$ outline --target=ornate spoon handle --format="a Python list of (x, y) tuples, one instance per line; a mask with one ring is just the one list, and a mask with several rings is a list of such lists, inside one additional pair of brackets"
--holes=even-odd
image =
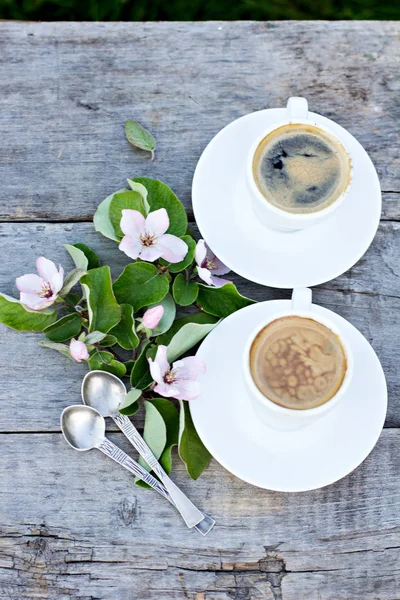
[(193, 527), (204, 519), (204, 515), (176, 485), (165, 472), (157, 460), (148, 446), (130, 420), (127, 416), (120, 414), (116, 414), (111, 417), (132, 444), (138, 451), (147, 463), (154, 471), (164, 484), (175, 505), (189, 528)]
[(166, 489), (160, 482), (138, 463), (130, 457), (121, 449), (111, 442), (106, 437), (99, 448), (103, 453), (119, 464), (124, 467), (137, 477), (146, 483), (170, 501), (169, 495)]
[[(99, 450), (126, 469), (134, 475), (144, 481), (165, 498), (175, 507), (174, 503), (163, 484), (161, 483), (149, 473), (139, 464), (109, 440), (105, 438), (100, 447)], [(204, 537), (213, 528), (215, 521), (207, 515), (203, 515), (202, 521), (197, 524), (194, 529), (198, 530)]]

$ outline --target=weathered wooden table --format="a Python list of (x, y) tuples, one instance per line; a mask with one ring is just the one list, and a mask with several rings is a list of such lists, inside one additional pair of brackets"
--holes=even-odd
[[(0, 290), (15, 295), (14, 277), (33, 269), (35, 257), (43, 254), (70, 267), (62, 243), (87, 242), (117, 270), (126, 261), (115, 245), (96, 234), (90, 221), (98, 201), (123, 185), (126, 176), (151, 176), (168, 182), (191, 213), (190, 193), (193, 171), (204, 146), (223, 125), (251, 111), (283, 105), (290, 95), (306, 95), (312, 110), (332, 118), (350, 130), (368, 150), (379, 171), (385, 201), (378, 235), (364, 258), (346, 274), (314, 290), (315, 301), (341, 314), (361, 330), (379, 354), (388, 380), (389, 404), (386, 426), (375, 449), (360, 468), (341, 481), (322, 490), (299, 494), (279, 494), (247, 486), (213, 461), (198, 482), (191, 482), (180, 465), (175, 471), (176, 480), (195, 501), (218, 519), (216, 529), (205, 539), (185, 529), (171, 506), (154, 494), (135, 487), (130, 476), (96, 452), (80, 455), (66, 446), (58, 430), (61, 408), (79, 401), (80, 379), (86, 369), (36, 345), (41, 335), (19, 334), (0, 326), (0, 431), (0, 599), (103, 600), (254, 600), (395, 600), (400, 598), (399, 448), (400, 438), (399, 300), (400, 296), (400, 188), (396, 174), (399, 168), (399, 24), (366, 22), (212, 23), (192, 24), (60, 24), (0, 23)], [(157, 161), (151, 163), (147, 155), (131, 148), (124, 139), (123, 122), (134, 117), (151, 129), (158, 139)], [(288, 292), (261, 287), (236, 278), (240, 291), (258, 300), (288, 297)], [(111, 437), (126, 448), (122, 435), (111, 432)]]

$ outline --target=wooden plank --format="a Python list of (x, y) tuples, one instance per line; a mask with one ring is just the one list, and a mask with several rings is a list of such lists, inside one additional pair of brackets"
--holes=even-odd
[[(363, 599), (396, 600), (400, 586), (400, 530), (397, 515), (399, 503), (399, 430), (385, 430), (377, 446), (361, 467), (343, 480), (324, 489), (300, 494), (282, 494), (263, 490), (247, 485), (224, 470), (214, 461), (197, 483), (190, 481), (180, 465), (176, 471), (176, 480), (198, 505), (217, 518), (217, 526), (207, 538), (186, 530), (172, 507), (156, 494), (135, 487), (130, 475), (97, 452), (77, 453), (70, 449), (59, 434), (25, 434), (1, 435), (0, 471), (2, 475), (2, 508), (0, 542), (0, 596), (9, 600), (44, 598), (63, 600), (115, 599), (134, 600), (229, 600), (234, 599), (296, 600), (311, 599), (336, 600)], [(126, 448), (122, 434), (111, 434), (112, 439)]]
[[(336, 312), (354, 324), (371, 342), (382, 362), (389, 386), (389, 408), (386, 425), (391, 427), (400, 425), (400, 381), (398, 371), (400, 350), (396, 333), (400, 325), (400, 269), (400, 224), (396, 222), (382, 222), (376, 238), (364, 258), (347, 273), (333, 281), (314, 289), (314, 301)], [(2, 383), (0, 410), (0, 431), (54, 431), (59, 429), (59, 414), (64, 406), (80, 401), (80, 382), (86, 366), (76, 364), (55, 352), (36, 346), (41, 334), (24, 334), (15, 332), (0, 326), (1, 335), (0, 354), (0, 376)], [(115, 278), (129, 259), (117, 249), (117, 245), (98, 234), (90, 223), (61, 224), (7, 223), (0, 225), (0, 255), (4, 258), (0, 265), (0, 291), (18, 297), (14, 282), (16, 276), (34, 270), (36, 257), (44, 253), (48, 257), (63, 264), (66, 270), (74, 266), (62, 244), (83, 241), (93, 248), (111, 267)], [(258, 286), (233, 275), (232, 278), (242, 293), (258, 301), (289, 297), (291, 292)]]
[[(225, 125), (244, 114), (267, 107), (283, 106), (290, 95), (306, 95), (311, 109), (335, 120), (349, 129), (366, 148), (378, 169), (384, 192), (384, 218), (398, 219), (400, 214), (398, 198), (400, 191), (397, 176), (399, 169), (398, 132), (393, 126), (400, 118), (398, 99), (398, 67), (399, 43), (397, 23), (383, 22), (242, 22), (170, 23), (24, 23), (2, 22), (0, 26), (0, 180), (0, 220), (88, 220), (101, 199), (122, 186), (128, 176), (152, 176), (168, 183), (189, 209), (192, 176), (199, 156), (210, 139)], [(157, 159), (151, 164), (148, 154), (131, 148), (124, 138), (123, 122), (134, 117), (150, 129), (158, 139)]]

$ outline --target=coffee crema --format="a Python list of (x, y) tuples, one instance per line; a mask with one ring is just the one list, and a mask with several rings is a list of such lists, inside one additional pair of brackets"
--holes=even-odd
[(335, 395), (342, 385), (347, 369), (347, 361), (345, 352), (339, 337), (324, 325), (312, 319), (295, 316), (287, 316), (275, 320), (263, 328), (257, 335), (252, 344), (250, 351), (250, 372), (257, 387), (266, 398), (283, 407), (301, 410), (315, 408), (325, 403)]
[(332, 136), (315, 126), (306, 124), (288, 124), (275, 129), (262, 140), (255, 153), (253, 161), (253, 175), (258, 188), (267, 201), (286, 212), (304, 214), (320, 211), (334, 203), (346, 189), (350, 180), (351, 163), (348, 155), (341, 143)]

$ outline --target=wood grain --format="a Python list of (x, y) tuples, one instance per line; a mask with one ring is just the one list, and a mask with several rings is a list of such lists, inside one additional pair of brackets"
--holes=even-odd
[[(243, 483), (213, 462), (197, 482), (190, 481), (180, 465), (176, 471), (176, 480), (198, 505), (217, 518), (217, 526), (207, 538), (186, 529), (172, 507), (156, 494), (135, 487), (131, 476), (96, 451), (76, 453), (65, 444), (60, 434), (25, 434), (1, 435), (0, 469), (3, 489), (0, 543), (0, 594), (2, 598), (23, 599), (39, 598), (85, 600), (92, 598), (107, 600), (171, 599), (176, 600), (221, 600), (242, 599), (297, 600), (322, 598), (332, 600), (395, 599), (400, 588), (400, 529), (396, 513), (398, 508), (399, 430), (385, 430), (377, 446), (361, 467), (343, 480), (321, 490), (298, 494), (283, 494), (262, 490)], [(111, 438), (129, 451), (121, 434), (111, 434)]]
[[(0, 23), (0, 215), (0, 290), (15, 296), (14, 277), (33, 270), (35, 257), (44, 254), (68, 268), (73, 266), (62, 244), (83, 241), (94, 248), (116, 276), (128, 260), (114, 245), (95, 232), (90, 221), (98, 202), (123, 185), (127, 176), (151, 176), (167, 182), (176, 192), (191, 215), (190, 187), (195, 165), (208, 141), (225, 125), (244, 114), (267, 107), (283, 106), (290, 95), (306, 95), (311, 108), (347, 127), (366, 148), (378, 170), (383, 191), (383, 215), (378, 234), (365, 256), (347, 274), (314, 289), (314, 300), (348, 319), (369, 339), (381, 361), (388, 381), (389, 405), (386, 426), (374, 451), (354, 473), (327, 488), (302, 494), (281, 494), (250, 487), (213, 462), (197, 482), (191, 481), (177, 459), (174, 477), (193, 500), (217, 519), (216, 529), (205, 539), (184, 527), (172, 508), (158, 496), (133, 486), (131, 476), (95, 451), (79, 455), (66, 446), (58, 429), (61, 408), (80, 401), (79, 387), (85, 368), (36, 345), (41, 335), (16, 333), (0, 325), (0, 503), (0, 599), (14, 600), (400, 600), (399, 446), (400, 408), (399, 346), (400, 308), (400, 229), (399, 142), (399, 24), (379, 22), (183, 23), (4, 23)], [(123, 123), (135, 118), (157, 136), (156, 162), (124, 140)], [(258, 300), (289, 298), (289, 292), (258, 286), (232, 275), (241, 293)], [(109, 437), (132, 453), (123, 436), (112, 431)]]
[[(397, 178), (400, 162), (397, 151), (399, 140), (398, 122), (400, 117), (398, 61), (400, 47), (397, 24), (377, 22), (197, 23), (113, 23), (0, 23), (0, 180), (0, 220), (89, 220), (101, 199), (122, 186), (128, 176), (149, 176), (162, 179), (174, 189), (186, 207), (190, 208), (191, 179), (199, 156), (209, 141), (221, 128), (242, 115), (268, 107), (282, 107), (292, 94), (308, 97), (310, 109), (335, 120), (348, 129), (365, 146), (378, 170), (384, 194), (384, 217), (398, 219), (400, 214), (398, 199), (400, 188)], [(151, 130), (158, 140), (155, 163), (150, 162), (148, 153), (134, 149), (125, 141), (123, 125), (127, 119), (136, 119)]]

